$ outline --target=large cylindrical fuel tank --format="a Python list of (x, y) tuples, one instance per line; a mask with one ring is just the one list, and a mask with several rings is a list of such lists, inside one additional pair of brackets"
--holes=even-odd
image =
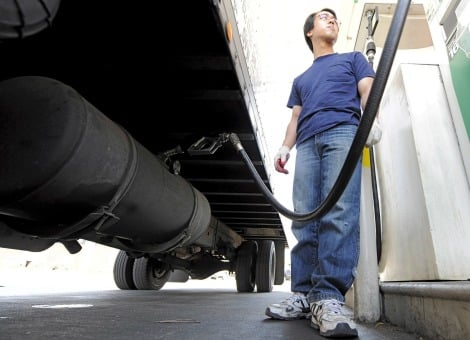
[(0, 83), (0, 174), (0, 221), (6, 218), (9, 226), (24, 233), (40, 237), (63, 239), (83, 238), (114, 246), (124, 244), (131, 249), (164, 250), (193, 241), (203, 234), (210, 224), (211, 212), (207, 199), (186, 180), (168, 171), (164, 163), (135, 140), (124, 129), (101, 113), (72, 88), (58, 81), (49, 78), (28, 76), (9, 79)]

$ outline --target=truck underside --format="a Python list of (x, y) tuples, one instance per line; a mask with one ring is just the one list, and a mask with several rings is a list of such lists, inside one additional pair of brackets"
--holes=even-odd
[(230, 46), (233, 36), (227, 25), (231, 7), (220, 1), (200, 0), (181, 3), (169, 2), (157, 10), (150, 5), (125, 1), (46, 1), (32, 0), (21, 3), (6, 0), (3, 5), (0, 29), (0, 49), (4, 66), (0, 72), (0, 160), (0, 247), (39, 252), (60, 241), (72, 254), (80, 251), (80, 238), (121, 250), (115, 260), (114, 279), (120, 289), (160, 289), (169, 280), (203, 279), (220, 270), (235, 272), (238, 292), (271, 291), (273, 284), (282, 284), (284, 279), (284, 249), (287, 243), (278, 212), (273, 209), (256, 185), (249, 170), (226, 138), (228, 133), (236, 133), (266, 186), (270, 188), (263, 150), (257, 136), (252, 107), (247, 104), (247, 93), (251, 85), (240, 81), (244, 58), (234, 58)]

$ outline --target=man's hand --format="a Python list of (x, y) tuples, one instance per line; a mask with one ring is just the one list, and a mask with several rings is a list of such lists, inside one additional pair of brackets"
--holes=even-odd
[(288, 174), (288, 170), (284, 168), (289, 158), (290, 154), (289, 155), (290, 149), (288, 146), (283, 145), (279, 150), (274, 159), (274, 163), (276, 171), (283, 173)]
[(378, 119), (374, 119), (374, 121), (370, 131), (366, 142), (366, 146), (369, 147), (370, 147), (376, 144), (380, 141), (382, 134), (382, 130), (378, 121), (376, 120)]

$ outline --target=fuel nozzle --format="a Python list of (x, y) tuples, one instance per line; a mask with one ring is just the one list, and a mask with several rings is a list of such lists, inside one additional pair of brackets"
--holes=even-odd
[(366, 54), (368, 59), (370, 63), (373, 62), (376, 52), (376, 46), (374, 41), (372, 37), (370, 36), (369, 36), (366, 41)]

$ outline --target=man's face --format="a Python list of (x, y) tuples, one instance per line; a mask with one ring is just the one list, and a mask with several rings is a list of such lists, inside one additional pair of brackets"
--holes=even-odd
[(310, 32), (313, 36), (324, 39), (329, 40), (334, 43), (337, 39), (339, 28), (340, 22), (336, 19), (332, 13), (326, 11), (322, 11), (315, 15), (314, 22), (314, 28)]
[(325, 11), (323, 11), (316, 14), (315, 21), (318, 22), (318, 21), (322, 22), (331, 23), (329, 22), (336, 24), (336, 25), (338, 28), (340, 24), (339, 22), (332, 13)]

